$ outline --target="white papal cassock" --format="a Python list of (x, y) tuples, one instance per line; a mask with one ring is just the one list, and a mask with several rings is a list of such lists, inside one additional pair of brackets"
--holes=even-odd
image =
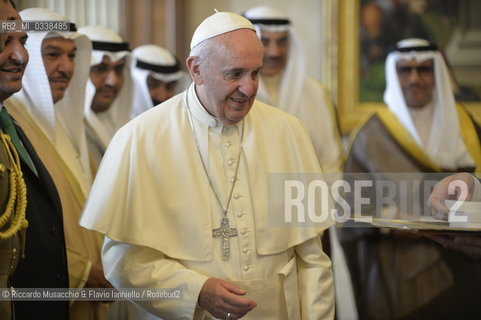
[[(158, 316), (167, 319), (211, 319), (211, 315), (197, 306), (198, 296), (206, 278), (215, 277), (234, 282), (247, 291), (247, 297), (257, 302), (257, 307), (242, 319), (332, 319), (334, 314), (333, 285), (330, 260), (322, 250), (319, 233), (329, 226), (329, 222), (316, 227), (274, 227), (268, 223), (268, 207), (280, 208), (278, 214), (283, 214), (284, 203), (269, 205), (269, 173), (321, 173), (308, 133), (297, 119), (277, 109), (256, 101), (244, 120), (233, 126), (225, 126), (208, 114), (197, 99), (193, 84), (187, 91), (140, 115), (118, 131), (106, 152), (80, 222), (82, 226), (101, 232), (107, 236), (103, 249), (103, 261), (107, 279), (116, 287), (163, 288), (178, 288), (182, 295), (181, 299), (167, 299), (142, 302), (142, 306)], [(220, 240), (212, 238), (212, 230), (219, 227), (222, 212), (216, 200), (201, 162), (190, 123), (187, 104), (191, 111), (200, 150), (215, 191), (225, 207), (236, 170), (239, 149), (242, 148), (239, 169), (228, 214), (231, 227), (237, 228), (238, 236), (231, 238), (231, 258), (228, 262), (221, 259)]]

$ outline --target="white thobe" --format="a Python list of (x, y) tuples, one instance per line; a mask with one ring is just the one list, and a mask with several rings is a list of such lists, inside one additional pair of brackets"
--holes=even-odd
[(60, 114), (58, 117), (58, 121), (56, 127), (56, 138), (55, 145), (59, 153), (62, 157), (77, 179), (82, 190), (84, 195), (88, 195), (91, 185), (93, 181), (92, 173), (88, 162), (83, 162), (80, 154), (77, 150), (73, 144), (71, 139), (68, 134), (65, 122)]
[(434, 107), (432, 103), (430, 103), (425, 106), (419, 109), (413, 108), (408, 109), (414, 125), (416, 129), (422, 144), (422, 147), (425, 148), (427, 147), (429, 142), (432, 124)]
[(306, 127), (309, 133), (313, 143), (315, 151), (321, 165), (322, 169), (325, 173), (335, 173), (339, 172), (342, 164), (342, 150), (335, 112), (328, 92), (318, 81), (311, 77), (307, 77), (303, 83), (299, 100), (292, 105), (286, 106), (283, 101), (279, 101), (283, 96), (280, 91), (280, 86), (274, 88), (275, 82), (279, 83), (278, 79), (262, 77), (259, 86), (258, 99), (268, 104), (278, 107), (282, 110), (300, 119)]
[(126, 67), (130, 64), (130, 55), (123, 51), (114, 53), (94, 50), (92, 53), (91, 65), (99, 64), (104, 55), (110, 57), (111, 61), (117, 61), (122, 58), (126, 58), (126, 65), (123, 70), (124, 82), (121, 89), (109, 108), (105, 111), (96, 113), (91, 108), (92, 101), (96, 93), (96, 88), (90, 79), (87, 81), (85, 97), (84, 112), (84, 120), (87, 139), (87, 146), (89, 153), (91, 164), (91, 168), (94, 175), (102, 159), (104, 153), (113, 136), (118, 129), (129, 121), (131, 116), (133, 100), (132, 100), (134, 89), (130, 73), (130, 68)]
[(92, 112), (89, 119), (85, 119), (85, 128), (86, 134), (87, 146), (89, 153), (91, 169), (94, 176), (102, 159), (106, 149), (114, 133), (108, 134), (106, 130), (104, 130), (103, 126), (94, 113)]
[[(332, 276), (329, 259), (322, 250), (318, 232), (313, 228), (272, 228), (267, 221), (267, 169), (273, 172), (321, 172), (306, 131), (295, 118), (258, 102), (254, 104), (248, 116), (241, 122), (233, 126), (224, 126), (206, 112), (197, 99), (192, 85), (187, 94), (178, 95), (164, 104), (140, 115), (117, 133), (105, 155), (80, 224), (108, 235), (103, 250), (103, 262), (107, 278), (117, 287), (162, 288), (178, 288), (182, 293), (181, 299), (142, 302), (142, 306), (158, 316), (167, 319), (212, 319), (208, 313), (197, 306), (198, 296), (205, 281), (210, 277), (221, 278), (235, 283), (248, 292), (246, 296), (257, 302), (258, 306), (246, 315), (245, 319), (327, 319), (333, 317), (333, 303)], [(224, 262), (221, 257), (221, 240), (212, 238), (212, 229), (219, 228), (222, 211), (214, 194), (218, 195), (221, 205), (225, 208), (236, 171), (238, 155), (242, 148), (240, 164), (228, 212), (231, 227), (237, 229), (238, 235), (230, 239), (231, 259)], [(188, 100), (200, 152), (197, 148), (185, 105)], [(207, 174), (203, 168), (200, 155), (205, 162)], [(257, 131), (265, 126), (264, 135)], [(159, 182), (169, 182), (162, 186)]]

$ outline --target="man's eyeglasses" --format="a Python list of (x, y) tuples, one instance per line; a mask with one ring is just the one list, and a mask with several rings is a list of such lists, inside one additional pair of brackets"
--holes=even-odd
[(397, 72), (399, 76), (408, 76), (413, 72), (411, 71), (416, 70), (417, 74), (421, 76), (433, 75), (434, 67), (432, 66), (426, 65), (422, 65), (420, 66), (398, 66), (397, 68)]

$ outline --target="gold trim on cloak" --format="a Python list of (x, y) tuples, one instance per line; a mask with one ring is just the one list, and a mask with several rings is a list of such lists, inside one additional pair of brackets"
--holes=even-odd
[[(413, 138), (412, 136), (393, 113), (388, 108), (383, 108), (370, 113), (361, 120), (358, 126), (355, 127), (350, 138), (347, 155), (351, 152), (352, 145), (358, 133), (372, 116), (377, 115), (388, 131), (401, 146), (420, 163), (436, 172), (442, 172), (443, 170), (424, 150)], [(462, 138), (470, 155), (475, 163), (475, 172), (481, 172), (481, 144), (473, 121), (463, 106), (457, 104), (457, 111)]]

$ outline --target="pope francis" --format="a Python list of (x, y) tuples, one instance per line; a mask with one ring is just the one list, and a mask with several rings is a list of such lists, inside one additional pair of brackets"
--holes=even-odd
[(320, 235), (329, 223), (307, 227), (279, 227), (268, 224), (268, 208), (284, 208), (283, 204), (271, 206), (276, 200), (269, 193), (269, 173), (321, 173), (311, 141), (300, 121), (284, 112), (255, 100), (263, 54), (262, 45), (249, 21), (235, 13), (217, 12), (203, 21), (193, 34), (190, 57), (186, 61), (193, 83), (187, 90), (155, 108), (146, 111), (119, 130), (110, 144), (101, 164), (80, 222), (82, 226), (106, 234), (102, 255), (106, 277), (116, 288), (159, 288), (180, 290), (182, 298), (135, 302), (153, 315), (165, 319), (331, 319), (334, 315), (333, 286), (330, 260), (321, 248)]

